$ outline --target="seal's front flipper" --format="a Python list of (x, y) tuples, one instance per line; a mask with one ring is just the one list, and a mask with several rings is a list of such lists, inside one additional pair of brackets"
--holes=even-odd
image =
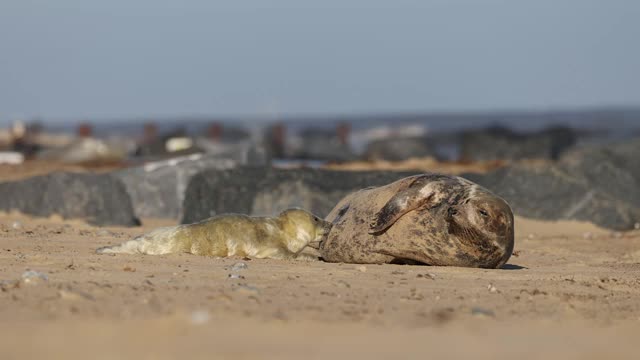
[(144, 236), (139, 236), (131, 240), (126, 241), (118, 245), (107, 246), (99, 248), (96, 251), (97, 254), (117, 254), (121, 253), (128, 254), (144, 253), (144, 246), (148, 243)]
[(137, 252), (138, 242), (137, 240), (130, 240), (119, 245), (107, 246), (96, 249), (96, 254), (112, 254), (125, 253), (132, 254)]
[(102, 247), (95, 250), (96, 254), (102, 254), (115, 253), (115, 251), (113, 251), (113, 246), (104, 246), (106, 247)]
[(417, 176), (406, 179), (406, 183), (401, 185), (397, 192), (374, 216), (369, 229), (369, 234), (376, 234), (384, 231), (396, 222), (400, 217), (409, 212), (419, 208), (431, 208), (440, 204), (445, 196), (444, 190), (445, 182), (435, 179), (433, 175), (426, 175), (424, 176)]

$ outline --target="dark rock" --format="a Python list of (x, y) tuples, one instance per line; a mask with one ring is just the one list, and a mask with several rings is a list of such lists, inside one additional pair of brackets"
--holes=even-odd
[(592, 187), (601, 191), (608, 193), (621, 200), (629, 202), (640, 208), (640, 160), (640, 139), (617, 143), (587, 146), (571, 150), (561, 158), (559, 164), (574, 174), (581, 174)]
[(297, 159), (342, 162), (357, 160), (357, 157), (349, 145), (338, 138), (334, 131), (328, 131), (320, 129), (308, 129), (300, 133), (300, 144), (292, 148), (288, 157)]
[(534, 133), (518, 133), (504, 127), (496, 126), (480, 130), (463, 132), (461, 136), (461, 157), (465, 160), (481, 161), (502, 160), (537, 159), (558, 159), (565, 151), (574, 146), (578, 138), (577, 132), (569, 128), (563, 127), (553, 127)]
[(431, 145), (426, 137), (398, 137), (396, 138), (388, 138), (371, 141), (366, 148), (363, 157), (367, 160), (377, 160), (400, 161), (415, 157), (437, 157), (436, 151)]
[(57, 214), (65, 218), (85, 218), (92, 224), (102, 226), (106, 225), (129, 226), (140, 225), (139, 220), (135, 217), (131, 201), (123, 183), (114, 177), (107, 174), (75, 173), (58, 172), (42, 176), (34, 177), (19, 181), (0, 183), (0, 209), (7, 211), (15, 210), (35, 216), (47, 217), (53, 214)]
[(565, 166), (548, 163), (539, 164), (518, 164), (486, 174), (467, 174), (463, 176), (489, 189), (509, 202), (515, 215), (546, 220), (572, 220), (589, 221), (606, 228), (621, 230), (633, 229), (634, 224), (640, 219), (640, 207), (630, 199), (624, 199), (621, 195), (626, 192), (630, 195), (637, 190), (639, 184), (629, 176), (609, 177), (604, 174), (601, 183), (595, 183), (592, 177), (577, 169), (572, 169)]
[(242, 167), (230, 170), (212, 170), (201, 172), (193, 177), (186, 191), (182, 223), (193, 223), (221, 213), (240, 213), (254, 215), (271, 216), (289, 207), (302, 207), (321, 217), (326, 216), (340, 199), (351, 192), (370, 186), (380, 186), (417, 173), (413, 172), (370, 171), (366, 172), (334, 171), (303, 168), (290, 170), (259, 167)]

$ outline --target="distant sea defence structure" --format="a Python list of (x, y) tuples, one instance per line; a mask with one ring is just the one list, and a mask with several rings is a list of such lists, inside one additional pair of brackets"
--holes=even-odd
[[(153, 121), (96, 121), (62, 125), (31, 127), (31, 131), (21, 132), (14, 129), (6, 137), (10, 142), (2, 149), (21, 153), (27, 158), (60, 159), (64, 162), (89, 162), (95, 160), (114, 162), (120, 160), (143, 162), (199, 153), (220, 154), (232, 151), (238, 146), (265, 148), (266, 156), (280, 160), (311, 162), (315, 161), (344, 162), (359, 160), (374, 161), (379, 160), (400, 161), (415, 157), (430, 157), (443, 160), (484, 161), (540, 158), (557, 160), (566, 150), (582, 143), (624, 139), (640, 133), (640, 109), (627, 109), (618, 108), (574, 111), (457, 113), (427, 114), (385, 114), (340, 116), (290, 117), (272, 121), (258, 118), (214, 119), (195, 118), (168, 119)], [(75, 135), (65, 146), (44, 144), (45, 135), (64, 130)]]
[[(432, 132), (457, 131), (472, 128), (480, 128), (500, 124), (519, 131), (532, 131), (559, 124), (580, 129), (596, 129), (607, 128), (614, 132), (621, 134), (640, 129), (640, 107), (605, 107), (597, 108), (569, 110), (476, 111), (407, 113), (389, 113), (346, 115), (287, 115), (276, 118), (262, 118), (258, 116), (229, 116), (158, 118), (156, 122), (160, 133), (181, 127), (187, 131), (202, 132), (214, 122), (225, 125), (240, 126), (264, 126), (277, 122), (285, 124), (290, 131), (296, 131), (312, 124), (316, 127), (334, 128), (339, 123), (349, 123), (354, 130), (385, 124), (426, 124)], [(96, 134), (127, 133), (138, 132), (141, 124), (148, 122), (149, 118), (131, 118), (129, 119), (92, 119), (93, 129)], [(45, 120), (48, 129), (54, 131), (76, 132), (77, 121), (57, 119), (51, 122)]]

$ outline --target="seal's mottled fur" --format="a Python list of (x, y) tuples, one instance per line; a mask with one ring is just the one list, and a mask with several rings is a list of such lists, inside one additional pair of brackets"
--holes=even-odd
[(332, 262), (367, 263), (420, 263), (432, 265), (496, 268), (504, 265), (511, 255), (514, 245), (514, 221), (511, 208), (504, 200), (480, 186), (460, 177), (435, 174), (423, 174), (402, 179), (385, 186), (364, 189), (351, 194), (342, 199), (326, 218), (334, 225), (327, 238), (321, 242), (319, 250), (323, 259)]

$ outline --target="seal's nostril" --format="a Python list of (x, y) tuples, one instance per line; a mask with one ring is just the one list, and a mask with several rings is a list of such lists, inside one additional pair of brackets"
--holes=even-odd
[(458, 212), (457, 210), (452, 207), (451, 206), (448, 210), (448, 214), (449, 216), (453, 216), (457, 214)]

